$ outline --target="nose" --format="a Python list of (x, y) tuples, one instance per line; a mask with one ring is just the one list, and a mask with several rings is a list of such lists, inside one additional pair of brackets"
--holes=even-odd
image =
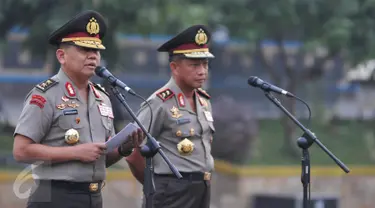
[(99, 51), (94, 49), (89, 49), (91, 50), (87, 50), (87, 55), (89, 59), (96, 59), (99, 53)]
[(203, 75), (207, 74), (207, 70), (208, 71), (205, 65), (206, 64), (201, 64), (197, 67), (197, 71), (198, 75)]

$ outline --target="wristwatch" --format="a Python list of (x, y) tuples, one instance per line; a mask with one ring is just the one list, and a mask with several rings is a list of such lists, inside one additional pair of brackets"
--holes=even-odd
[(121, 144), (118, 148), (118, 151), (119, 155), (123, 156), (121, 157), (126, 157), (130, 155), (133, 151), (135, 149), (132, 148), (128, 151), (123, 151), (122, 145)]

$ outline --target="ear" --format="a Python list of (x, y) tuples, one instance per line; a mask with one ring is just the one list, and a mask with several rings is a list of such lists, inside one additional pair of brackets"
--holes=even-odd
[(57, 49), (56, 52), (56, 57), (59, 62), (61, 65), (65, 64), (66, 61), (65, 56), (65, 52), (64, 50), (60, 48), (61, 49)]
[(176, 61), (171, 61), (169, 65), (172, 73), (172, 75), (177, 76), (179, 74), (178, 71), (178, 63), (174, 62)]

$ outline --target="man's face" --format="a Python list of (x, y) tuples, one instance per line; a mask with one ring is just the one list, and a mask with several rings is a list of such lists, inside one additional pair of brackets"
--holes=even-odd
[(95, 68), (100, 65), (100, 60), (101, 58), (99, 50), (86, 48), (77, 46), (66, 45), (56, 51), (57, 58), (64, 69), (78, 76), (85, 77), (92, 77), (95, 73)]
[(208, 74), (208, 59), (204, 58), (200, 59), (181, 59), (171, 62), (172, 73), (173, 73), (175, 77), (184, 83), (184, 85), (188, 86), (192, 88), (198, 88), (202, 87), (207, 78)]

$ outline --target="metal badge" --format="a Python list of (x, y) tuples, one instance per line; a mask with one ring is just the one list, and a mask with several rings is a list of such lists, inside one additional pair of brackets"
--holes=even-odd
[(68, 129), (70, 130), (66, 131), (65, 136), (65, 142), (68, 144), (72, 145), (78, 143), (79, 139), (79, 134), (77, 130), (73, 129)]
[(67, 104), (68, 107), (75, 108), (79, 107), (79, 104), (78, 104), (73, 101), (72, 102)]
[(177, 138), (178, 137), (182, 136), (182, 134), (181, 130), (178, 130), (176, 133)]
[(190, 139), (185, 138), (185, 139), (178, 143), (177, 146), (178, 151), (180, 154), (186, 156), (184, 155), (189, 155), (193, 152), (194, 148), (194, 143), (189, 140)]
[(195, 131), (194, 128), (191, 128), (189, 132), (190, 132), (190, 136), (194, 136), (195, 135)]
[(204, 180), (206, 181), (210, 181), (211, 179), (211, 173), (209, 172), (205, 172), (204, 175)]
[(65, 103), (61, 103), (61, 104), (56, 105), (57, 109), (63, 110), (64, 109), (67, 107)]
[(69, 100), (69, 98), (65, 96), (64, 96), (61, 98), (64, 102), (68, 102)]
[(89, 188), (90, 191), (93, 192), (97, 191), (99, 187), (98, 188), (98, 183), (90, 183)]
[(181, 113), (180, 115), (179, 109), (174, 106), (170, 109), (170, 110), (172, 114), (172, 117), (175, 118), (179, 118), (183, 115)]

